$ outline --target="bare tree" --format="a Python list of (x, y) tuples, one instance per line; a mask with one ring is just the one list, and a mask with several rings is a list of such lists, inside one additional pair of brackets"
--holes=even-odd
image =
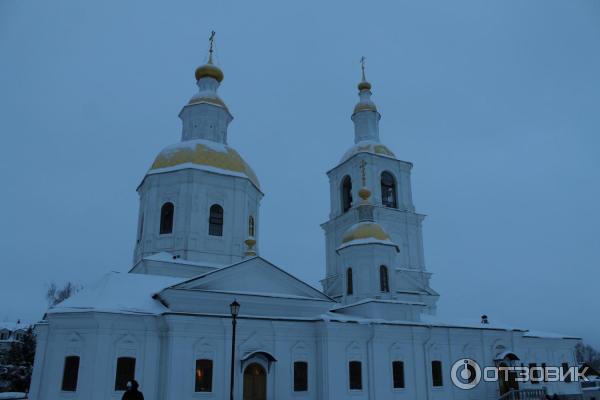
[(82, 287), (69, 281), (61, 288), (57, 287), (56, 283), (52, 283), (49, 287), (47, 291), (46, 296), (49, 306), (54, 306), (60, 303), (73, 295), (82, 289)]
[(582, 363), (586, 363), (596, 370), (600, 370), (600, 353), (591, 346), (580, 342), (575, 347), (576, 355), (578, 362)]

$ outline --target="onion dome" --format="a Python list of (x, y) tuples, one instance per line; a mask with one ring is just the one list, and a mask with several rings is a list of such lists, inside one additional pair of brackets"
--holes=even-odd
[(211, 77), (220, 82), (224, 79), (224, 75), (221, 69), (212, 63), (212, 53), (207, 63), (199, 67), (195, 70), (195, 74), (196, 82), (202, 78), (207, 77)]
[(256, 187), (260, 189), (260, 185), (257, 177), (253, 170), (244, 160), (237, 151), (225, 144), (203, 139), (196, 139), (178, 143), (167, 147), (160, 152), (154, 161), (147, 174), (152, 174), (184, 169), (198, 169), (233, 176), (237, 176), (249, 179)]
[(196, 82), (205, 77), (210, 77), (215, 79), (220, 83), (224, 77), (222, 70), (213, 64), (213, 50), (215, 33), (213, 30), (209, 39), (210, 44), (209, 51), (209, 57), (207, 63), (197, 68), (195, 73)]
[(371, 84), (368, 82), (364, 80), (364, 77), (362, 81), (358, 84), (358, 87), (359, 91), (366, 90), (370, 90), (371, 88)]

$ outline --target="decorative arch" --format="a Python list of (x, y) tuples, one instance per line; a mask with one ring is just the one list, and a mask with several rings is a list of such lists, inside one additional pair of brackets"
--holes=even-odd
[(342, 180), (341, 185), (341, 194), (342, 212), (347, 212), (352, 206), (353, 201), (352, 194), (352, 181), (350, 176), (346, 175)]
[(380, 181), (381, 185), (381, 194), (382, 202), (383, 206), (393, 208), (397, 208), (397, 187), (396, 180), (393, 174), (387, 171), (381, 172), (381, 177)]
[(407, 367), (407, 358), (406, 353), (403, 349), (401, 345), (397, 343), (393, 343), (390, 347), (389, 351), (390, 357), (391, 376), (392, 386), (394, 390), (404, 389), (406, 386), (406, 372), (410, 370)]
[(352, 391), (355, 390), (363, 390), (363, 372), (364, 352), (361, 346), (357, 342), (353, 342), (348, 345), (346, 349), (347, 357), (347, 367), (348, 385), (348, 389)]
[(307, 345), (302, 341), (298, 341), (293, 347), (291, 351), (291, 370), (293, 386), (292, 388), (294, 392), (304, 392), (308, 391), (309, 385), (309, 376), (308, 372), (310, 368), (309, 363), (309, 357)]
[(130, 334), (126, 334), (117, 338), (114, 342), (115, 349), (114, 374), (114, 391), (124, 391), (128, 381), (135, 379), (137, 367), (137, 359), (140, 353), (138, 340)]

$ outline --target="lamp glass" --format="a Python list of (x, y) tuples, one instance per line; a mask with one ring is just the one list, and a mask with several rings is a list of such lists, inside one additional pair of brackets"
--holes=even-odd
[(230, 311), (232, 316), (236, 318), (239, 313), (240, 305), (235, 299), (230, 305)]

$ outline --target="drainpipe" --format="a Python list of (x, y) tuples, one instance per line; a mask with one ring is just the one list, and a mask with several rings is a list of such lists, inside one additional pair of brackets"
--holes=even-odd
[(428, 364), (429, 358), (427, 352), (427, 346), (431, 340), (432, 334), (432, 326), (427, 324), (428, 331), (428, 335), (427, 339), (423, 343), (423, 353), (425, 361), (425, 384), (424, 386), (426, 395), (426, 399), (429, 400), (430, 398), (430, 377), (431, 369)]
[(371, 335), (367, 343), (369, 372), (369, 399), (376, 400), (375, 393), (375, 377), (374, 348), (375, 326), (374, 324), (370, 324), (371, 328)]

